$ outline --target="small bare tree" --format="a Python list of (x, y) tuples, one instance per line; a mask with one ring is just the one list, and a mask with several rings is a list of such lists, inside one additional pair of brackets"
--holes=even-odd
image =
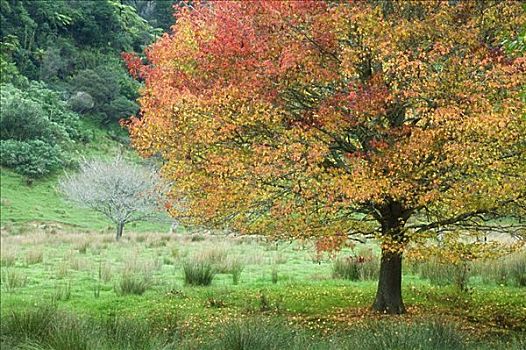
[(80, 205), (94, 210), (103, 214), (116, 225), (116, 241), (121, 238), (125, 223), (148, 220), (160, 214), (162, 205), (168, 186), (162, 180), (156, 170), (142, 166), (126, 162), (120, 155), (108, 161), (100, 160), (84, 161), (80, 166), (80, 171), (72, 175), (67, 175), (59, 183), (60, 190), (72, 201)]

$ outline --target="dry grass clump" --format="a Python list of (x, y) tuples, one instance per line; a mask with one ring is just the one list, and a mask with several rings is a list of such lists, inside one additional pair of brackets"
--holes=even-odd
[(113, 269), (112, 265), (108, 262), (101, 262), (99, 265), (99, 277), (102, 281), (106, 283), (110, 282), (113, 276)]
[(149, 248), (154, 248), (165, 247), (170, 240), (170, 236), (164, 235), (150, 235), (148, 241), (146, 245)]
[(271, 261), (271, 263), (274, 264), (284, 264), (288, 261), (287, 256), (286, 256), (281, 252), (277, 252), (272, 256)]
[(521, 287), (526, 287), (526, 251), (523, 250), (496, 260), (493, 260), (477, 264), (475, 268), (476, 273), (480, 275), (485, 283), (491, 283)]
[(84, 239), (81, 239), (74, 244), (74, 249), (78, 251), (81, 254), (86, 254), (88, 248), (91, 246), (92, 242), (91, 240), (87, 238), (82, 238)]
[(26, 252), (25, 260), (27, 264), (28, 265), (32, 265), (40, 263), (42, 263), (44, 259), (44, 254), (42, 249), (40, 248), (32, 248)]
[(4, 244), (2, 244), (2, 247), (0, 251), (0, 265), (4, 267), (10, 267), (15, 265), (18, 256), (18, 252), (15, 249), (11, 248), (4, 248)]
[(118, 295), (128, 295), (132, 294), (137, 295), (141, 295), (153, 285), (153, 281), (152, 276), (154, 272), (162, 267), (162, 262), (157, 259), (153, 260), (141, 261), (133, 258), (126, 262), (121, 272), (120, 278), (115, 288)]

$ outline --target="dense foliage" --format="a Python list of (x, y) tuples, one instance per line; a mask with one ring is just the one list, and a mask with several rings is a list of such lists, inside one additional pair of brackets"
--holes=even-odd
[(135, 146), (145, 155), (160, 154), (165, 161), (164, 174), (175, 181), (173, 195), (185, 199), (186, 208), (173, 208), (172, 213), (193, 223), (230, 227), (242, 232), (292, 236), (340, 236), (364, 234), (380, 238), (383, 254), (378, 293), (374, 306), (376, 310), (399, 313), (404, 311), (400, 290), (402, 254), (408, 242), (439, 234), (443, 230), (497, 230), (508, 228), (514, 233), (524, 232), (522, 226), (491, 226), (486, 220), (501, 216), (525, 216), (526, 187), (524, 93), (526, 62), (523, 55), (506, 52), (505, 40), (518, 37), (525, 18), (525, 7), (519, 2), (362, 2), (340, 3), (316, 1), (203, 2), (180, 11), (171, 35), (165, 35), (147, 50), (148, 63), (143, 65), (138, 57), (128, 56), (129, 68), (147, 82), (140, 101), (142, 117), (132, 121), (131, 128)]
[(2, 105), (1, 164), (29, 177), (40, 177), (65, 166), (68, 158), (66, 148), (73, 141), (88, 141), (87, 133), (81, 130), (79, 118), (93, 119), (101, 123), (102, 128), (115, 128), (119, 119), (135, 114), (138, 108), (135, 102), (140, 84), (129, 76), (120, 57), (121, 51), (140, 51), (156, 37), (162, 33), (162, 29), (153, 29), (158, 26), (165, 27), (166, 17), (171, 21), (171, 6), (174, 1), (155, 3), (140, 1), (82, 1), (66, 0), (48, 1), (0, 0), (0, 66), (2, 89)]
[(16, 171), (29, 177), (38, 177), (43, 176), (65, 165), (67, 158), (64, 152), (64, 146), (76, 141), (87, 141), (88, 137), (81, 127), (78, 115), (70, 110), (57, 93), (49, 89), (43, 83), (33, 82), (20, 89), (10, 84), (1, 84), (1, 98), (2, 112), (0, 116), (1, 129), (0, 134), (0, 152), (1, 164), (15, 169)]

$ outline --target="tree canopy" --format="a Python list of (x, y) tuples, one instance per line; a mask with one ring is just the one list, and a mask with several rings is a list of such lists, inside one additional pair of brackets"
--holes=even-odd
[[(159, 155), (166, 161), (162, 172), (174, 182), (172, 196), (185, 199), (185, 209), (173, 208), (171, 214), (192, 223), (229, 227), (244, 233), (259, 233), (282, 237), (329, 237), (361, 234), (377, 236), (382, 244), (383, 255), (378, 292), (374, 309), (398, 314), (404, 311), (400, 288), (402, 252), (407, 242), (446, 230), (498, 230), (488, 220), (503, 216), (510, 218), (526, 216), (526, 128), (524, 92), (526, 81), (526, 60), (522, 54), (504, 49), (505, 40), (516, 38), (525, 22), (525, 7), (519, 2), (452, 2), (432, 1), (410, 2), (365, 2), (281, 1), (227, 2), (200, 2), (180, 10), (172, 30), (147, 49), (147, 63), (132, 55), (127, 56), (130, 71), (146, 81), (140, 100), (141, 115), (129, 123), (135, 147), (145, 155)], [(513, 223), (499, 228), (522, 234), (524, 227)]]

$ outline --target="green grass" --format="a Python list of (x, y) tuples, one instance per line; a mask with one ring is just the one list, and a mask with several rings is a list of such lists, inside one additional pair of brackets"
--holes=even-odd
[(438, 320), (419, 322), (402, 322), (390, 320), (374, 321), (356, 325), (346, 330), (324, 335), (292, 324), (282, 317), (268, 317), (263, 315), (244, 317), (216, 325), (209, 331), (202, 329), (192, 335), (184, 333), (184, 326), (176, 323), (166, 324), (163, 329), (157, 329), (151, 321), (114, 315), (101, 318), (81, 317), (59, 309), (54, 304), (42, 304), (28, 310), (14, 310), (4, 317), (0, 329), (0, 344), (2, 348), (43, 349), (128, 349), (175, 349), (186, 350), (195, 349), (226, 350), (331, 349), (353, 349), (376, 350), (394, 349), (405, 350), (460, 350), (505, 348), (510, 350), (523, 349), (526, 342), (525, 337), (520, 337), (482, 341), (446, 322)]
[[(263, 315), (272, 318), (282, 318), (299, 327), (316, 333), (329, 334), (341, 331), (375, 317), (368, 312), (376, 291), (376, 280), (351, 281), (332, 278), (332, 261), (324, 260), (319, 264), (312, 261), (313, 245), (280, 244), (277, 252), (271, 245), (241, 242), (220, 236), (203, 235), (204, 240), (193, 241), (190, 234), (156, 234), (130, 233), (120, 242), (114, 242), (112, 233), (94, 233), (90, 234), (68, 233), (44, 234), (40, 232), (29, 232), (22, 234), (2, 234), (2, 250), (16, 252), (17, 256), (13, 265), (2, 267), (1, 304), (2, 318), (14, 310), (29, 309), (42, 302), (54, 302), (60, 308), (81, 316), (90, 318), (118, 316), (147, 322), (157, 331), (177, 326), (180, 332), (187, 334), (212, 331), (218, 324), (243, 317)], [(469, 293), (459, 293), (453, 286), (435, 286), (415, 275), (405, 274), (402, 293), (409, 313), (401, 318), (405, 323), (414, 320), (424, 321), (438, 317), (485, 334), (515, 334), (526, 331), (525, 288), (484, 284), (481, 279), (474, 281)], [(243, 259), (243, 277), (235, 284), (229, 269), (219, 269), (211, 286), (192, 286), (185, 283), (183, 264), (191, 256), (215, 257), (224, 262), (232, 258)], [(139, 278), (148, 277), (148, 288), (129, 288), (130, 293), (122, 293), (122, 277), (128, 274)], [(43, 251), (43, 262), (29, 265), (23, 259), (32, 250)], [(14, 271), (26, 281), (13, 289), (6, 283), (7, 274)], [(278, 254), (280, 258), (278, 283), (272, 283), (272, 274)], [(83, 254), (78, 247), (81, 239), (90, 243)], [(167, 244), (151, 244), (161, 239)]]
[[(105, 217), (91, 210), (77, 207), (67, 202), (61, 194), (57, 192), (56, 187), (58, 175), (48, 178), (34, 181), (32, 185), (28, 186), (25, 179), (21, 176), (6, 168), (2, 168), (0, 172), (1, 190), (0, 208), (1, 212), (0, 224), (6, 231), (25, 232), (34, 230), (36, 226), (45, 226), (52, 230), (59, 231), (68, 230), (95, 231), (113, 231), (114, 227)], [(137, 223), (136, 225), (130, 224), (125, 227), (124, 235), (129, 231), (149, 232), (158, 231), (168, 232), (169, 225), (157, 223)]]

